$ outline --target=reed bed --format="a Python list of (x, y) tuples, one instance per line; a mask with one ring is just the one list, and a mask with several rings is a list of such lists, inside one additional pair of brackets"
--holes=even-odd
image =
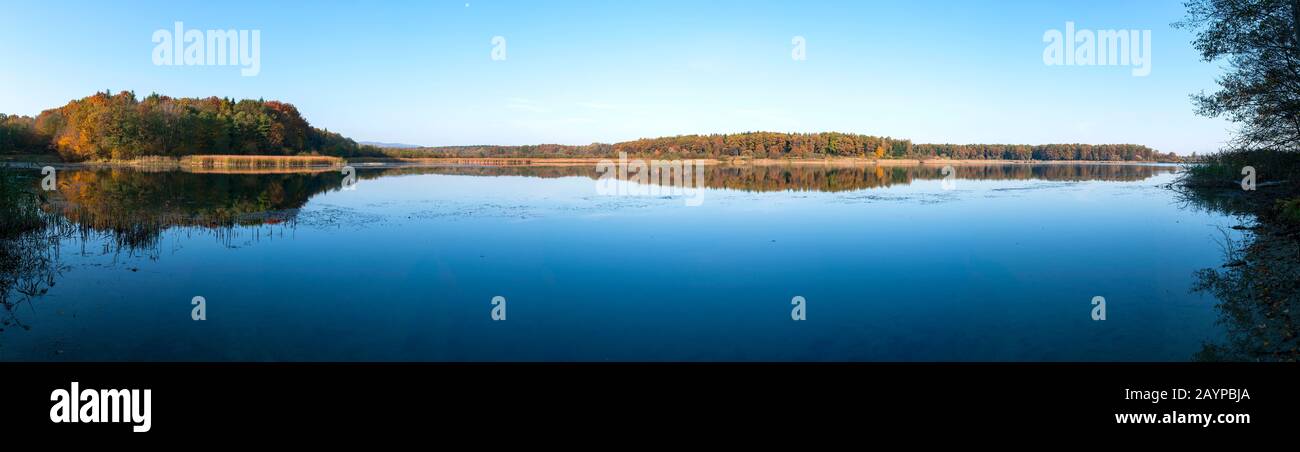
[(20, 174), (14, 171), (0, 170), (0, 239), (12, 238), (22, 233), (46, 226), (46, 219), (41, 215), (39, 194), (36, 189), (39, 179), (28, 174)]
[(189, 167), (214, 168), (293, 168), (316, 167), (337, 167), (343, 164), (343, 159), (331, 156), (279, 156), (257, 155), (196, 155), (183, 157), (180, 162), (182, 166)]
[(113, 163), (142, 166), (174, 166), (179, 162), (175, 157), (161, 156), (143, 156), (128, 160), (119, 160)]
[(317, 174), (329, 172), (338, 173), (338, 166), (304, 166), (282, 167), (221, 167), (199, 166), (181, 167), (182, 171), (195, 174), (211, 174), (234, 175), (246, 174), (253, 175), (278, 175), (301, 174)]

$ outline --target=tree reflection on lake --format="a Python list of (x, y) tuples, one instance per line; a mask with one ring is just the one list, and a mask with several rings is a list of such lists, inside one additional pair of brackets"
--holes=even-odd
[[(0, 341), (0, 359), (65, 360), (355, 360), (679, 359), (760, 360), (1169, 360), (1191, 355), (1214, 315), (1185, 292), (1191, 271), (1216, 257), (1199, 234), (1209, 218), (1174, 207), (1163, 185), (1179, 168), (1167, 165), (954, 165), (959, 190), (941, 189), (942, 165), (879, 166), (803, 163), (793, 165), (706, 165), (704, 185), (713, 191), (703, 209), (660, 197), (609, 197), (596, 194), (596, 166), (359, 165), (357, 191), (343, 191), (344, 173), (331, 169), (300, 172), (202, 172), (83, 167), (62, 168), (55, 191), (39, 192), (38, 171), (0, 168), (11, 184), (5, 195), (29, 220), (6, 222), (0, 246), (0, 290), (9, 331)], [(504, 336), (477, 323), (472, 300), (506, 290), (510, 300), (542, 300), (518, 312), (546, 319)], [(822, 326), (812, 332), (793, 329), (753, 303), (794, 290), (812, 302)], [(1184, 329), (1137, 329), (1123, 316), (1103, 325), (1089, 324), (1087, 300), (1100, 293), (1157, 321), (1177, 322)], [(198, 328), (188, 320), (188, 300), (199, 294), (227, 313)], [(690, 289), (670, 296), (625, 288), (646, 280), (677, 281)], [(623, 248), (591, 244), (623, 243), (644, 245), (630, 264)], [(1164, 268), (1161, 278), (1139, 277), (1133, 268)], [(1142, 338), (1118, 349), (1106, 337)], [(478, 347), (496, 341), (524, 344), (517, 347)], [(1120, 252), (1149, 246), (1161, 253)], [(207, 346), (211, 334), (222, 338), (221, 347)], [(708, 316), (676, 315), (701, 308)]]
[[(1219, 322), (1225, 329), (1226, 339), (1207, 341), (1195, 358), (1204, 361), (1280, 361), (1293, 362), (1300, 358), (1300, 344), (1297, 340), (1300, 324), (1296, 310), (1300, 305), (1300, 225), (1271, 214), (1272, 209), (1265, 209), (1253, 204), (1276, 197), (1265, 193), (1192, 187), (1183, 189), (1181, 197), (1191, 207), (1240, 217), (1242, 225), (1224, 231), (1220, 240), (1224, 261), (1220, 267), (1203, 269), (1196, 272), (1194, 291), (1212, 294), (1218, 301)], [(1269, 191), (1272, 187), (1261, 187), (1260, 191)]]

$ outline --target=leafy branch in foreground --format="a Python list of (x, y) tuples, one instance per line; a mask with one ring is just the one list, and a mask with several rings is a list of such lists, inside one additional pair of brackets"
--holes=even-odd
[(1198, 32), (1193, 44), (1206, 61), (1227, 60), (1230, 70), (1218, 80), (1220, 88), (1216, 93), (1193, 95), (1199, 113), (1212, 117), (1225, 117), (1241, 127), (1233, 143), (1236, 148), (1248, 150), (1265, 149), (1283, 151), (1300, 151), (1300, 0), (1192, 0), (1187, 2), (1188, 17), (1174, 26)]

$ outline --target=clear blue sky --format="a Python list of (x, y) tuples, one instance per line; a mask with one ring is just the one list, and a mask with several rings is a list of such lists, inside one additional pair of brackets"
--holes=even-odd
[[(1213, 89), (1221, 67), (1201, 61), (1190, 45), (1191, 34), (1168, 26), (1184, 16), (1180, 0), (1006, 1), (571, 1), (238, 1), (82, 2), (2, 0), (0, 22), (0, 111), (29, 115), (105, 89), (192, 96), (280, 99), (295, 104), (312, 123), (359, 140), (437, 145), (613, 142), (651, 136), (739, 131), (840, 131), (909, 138), (919, 142), (990, 143), (1137, 143), (1184, 154), (1218, 149), (1227, 138), (1230, 123), (1195, 116), (1188, 95)], [(1134, 78), (1127, 67), (1062, 67), (1043, 64), (1044, 31), (1064, 28), (1067, 20), (1087, 29), (1152, 29), (1152, 75)], [(237, 67), (154, 66), (152, 59), (154, 30), (171, 29), (177, 20), (197, 29), (255, 29), (261, 31), (261, 73), (242, 78)], [(506, 61), (491, 60), (493, 36), (506, 37)], [(806, 38), (807, 60), (792, 60), (792, 37)]]

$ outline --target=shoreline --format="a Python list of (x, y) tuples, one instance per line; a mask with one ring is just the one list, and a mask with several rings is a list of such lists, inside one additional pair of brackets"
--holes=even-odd
[[(729, 159), (707, 158), (700, 159), (684, 158), (667, 159), (659, 158), (659, 160), (689, 160), (711, 165), (725, 164), (730, 165), (865, 165), (888, 166), (948, 165), (1025, 164), (1029, 165), (1052, 164), (1180, 164), (1184, 162), (1133, 161), (1113, 160), (1001, 160), (951, 159), (882, 159), (847, 157), (837, 157), (820, 159)], [(618, 161), (614, 158), (497, 158), (367, 158), (348, 160), (349, 164), (366, 164), (371, 163), (458, 164), (504, 166), (549, 166), (594, 165), (602, 161)], [(656, 159), (637, 156), (628, 156), (628, 160), (651, 160)]]
[[(179, 159), (158, 157), (129, 161), (107, 161), (63, 162), (52, 156), (32, 155), (0, 156), (0, 166), (25, 168), (48, 166), (59, 168), (94, 168), (98, 167), (121, 168), (172, 169), (200, 172), (208, 172), (277, 169), (291, 172), (295, 170), (312, 171), (326, 170), (347, 165), (367, 168), (409, 166), (531, 166), (535, 167), (554, 166), (576, 166), (595, 165), (602, 161), (618, 161), (613, 158), (528, 158), (500, 157), (478, 158), (381, 158), (367, 157), (352, 159), (339, 159), (339, 163), (326, 165), (248, 166), (215, 166), (188, 164), (186, 157)], [(1185, 162), (1093, 160), (999, 160), (945, 159), (886, 159), (837, 157), (821, 159), (679, 159), (700, 162), (706, 165), (744, 165), (767, 166), (790, 165), (855, 166), (880, 166), (884, 167), (956, 165), (962, 166), (1001, 165), (1179, 165)], [(243, 157), (254, 159), (281, 158), (285, 156), (248, 155)], [(655, 159), (629, 155), (628, 160), (650, 160)], [(203, 158), (201, 154), (190, 158)]]

